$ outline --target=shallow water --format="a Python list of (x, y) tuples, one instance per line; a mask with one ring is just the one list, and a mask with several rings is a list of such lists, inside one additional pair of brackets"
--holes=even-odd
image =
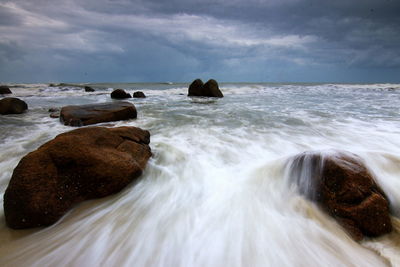
[[(53, 226), (43, 229), (17, 231), (6, 228), (2, 208), (0, 212), (0, 266), (327, 266), (400, 266), (400, 191), (400, 118), (398, 110), (400, 103), (400, 84), (247, 84), (221, 84), (225, 98), (219, 99), (187, 97), (187, 84), (91, 84), (97, 92), (87, 93), (79, 86), (49, 87), (45, 84), (29, 85), (17, 85), (11, 89), (15, 95), (28, 102), (29, 112), (21, 115), (0, 116), (0, 203), (14, 168), (22, 157), (58, 134), (72, 129), (49, 117), (48, 108), (74, 104), (83, 104), (110, 101), (109, 94), (113, 88), (123, 88), (131, 92), (141, 89), (148, 97), (144, 99), (129, 99), (138, 109), (138, 118), (134, 120), (110, 123), (115, 126), (129, 125), (144, 128), (151, 132), (151, 147), (154, 154), (141, 180), (129, 186), (119, 194), (102, 199), (85, 202), (75, 208)], [(367, 239), (360, 243), (354, 242), (333, 219), (297, 193), (297, 189), (290, 183), (286, 168), (288, 160), (294, 155), (309, 150), (333, 150), (347, 150), (362, 157), (390, 199), (395, 231), (378, 239)]]

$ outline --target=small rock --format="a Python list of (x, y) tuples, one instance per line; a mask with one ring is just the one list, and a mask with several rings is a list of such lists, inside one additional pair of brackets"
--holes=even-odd
[(95, 91), (92, 87), (86, 86), (84, 88), (86, 93), (87, 92), (95, 92)]
[(60, 117), (60, 113), (58, 112), (54, 112), (50, 114), (50, 117), (53, 118), (59, 118)]
[(0, 86), (0, 94), (12, 94), (12, 93), (8, 86)]
[(7, 97), (0, 100), (0, 114), (4, 115), (9, 114), (20, 114), (24, 112), (24, 111), (28, 109), (28, 105), (22, 100), (17, 98)]
[(118, 89), (114, 90), (111, 94), (111, 98), (116, 99), (122, 99), (131, 98), (131, 96), (128, 92), (127, 94), (123, 89)]
[(145, 94), (141, 91), (136, 91), (138, 92), (134, 92), (133, 95), (134, 98), (146, 98)]

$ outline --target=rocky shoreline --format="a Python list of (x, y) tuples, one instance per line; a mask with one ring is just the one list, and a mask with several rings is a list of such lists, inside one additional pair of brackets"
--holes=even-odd
[[(14, 229), (19, 229), (51, 225), (57, 221), (76, 204), (85, 200), (107, 196), (118, 192), (141, 175), (151, 155), (149, 131), (134, 127), (107, 128), (103, 127), (83, 127), (60, 135), (23, 157), (14, 171), (4, 197), (4, 208), (7, 225)], [(391, 232), (390, 205), (388, 198), (359, 156), (346, 152), (340, 151), (335, 154), (313, 153), (305, 152), (295, 156), (288, 161), (291, 176), (298, 189), (299, 193), (309, 200), (316, 203), (342, 226), (354, 240), (359, 241), (366, 237), (377, 237)], [(78, 127), (106, 122), (135, 119), (137, 112), (135, 105), (126, 101), (133, 95), (123, 89), (116, 89), (109, 95), (113, 102), (85, 105), (72, 105), (63, 107), (59, 110), (52, 110), (51, 116), (59, 119), (64, 125)], [(218, 82), (212, 79), (204, 84), (199, 78), (189, 84), (187, 97), (224, 97), (219, 87)], [(3, 98), (0, 102), (0, 114), (21, 114), (28, 108), (25, 102), (16, 98)], [(2, 102), (17, 102), (23, 107), (22, 101), (27, 107), (9, 113), (3, 112), (5, 106)], [(142, 91), (133, 92), (134, 98), (147, 98)], [(87, 93), (97, 91), (91, 87), (85, 85), (84, 89)]]

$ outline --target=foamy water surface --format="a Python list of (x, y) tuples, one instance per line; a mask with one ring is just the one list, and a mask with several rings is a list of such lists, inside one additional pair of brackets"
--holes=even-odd
[[(57, 223), (49, 228), (16, 231), (6, 228), (3, 209), (0, 209), (0, 266), (265, 266), (400, 266), (400, 115), (400, 84), (246, 84), (221, 84), (225, 98), (218, 99), (186, 97), (188, 84), (92, 84), (96, 92), (86, 93), (82, 87), (71, 85), (50, 88), (47, 84), (17, 85), (11, 88), (15, 95), (28, 103), (29, 111), (25, 114), (0, 116), (0, 202), (16, 165), (23, 156), (59, 134), (73, 129), (49, 117), (48, 108), (75, 104), (99, 103), (111, 100), (109, 94), (113, 88), (123, 88), (131, 92), (141, 89), (148, 97), (144, 99), (129, 99), (138, 109), (138, 119), (104, 124), (108, 126), (136, 126), (150, 131), (153, 155), (141, 179), (118, 194), (102, 199), (87, 201), (77, 206)], [(288, 176), (287, 163), (292, 156), (310, 150), (345, 150), (359, 155), (364, 160), (391, 201), (393, 233), (376, 239), (366, 239), (359, 243), (353, 241), (339, 225), (316, 206), (300, 195)]]

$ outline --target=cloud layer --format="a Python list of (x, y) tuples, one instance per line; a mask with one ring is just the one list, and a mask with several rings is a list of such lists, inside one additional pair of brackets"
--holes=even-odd
[(86, 82), (107, 81), (114, 82), (189, 81), (198, 77), (206, 79), (212, 77), (223, 81), (312, 82), (400, 82), (400, 2), (395, 0), (324, 1), (308, 0), (230, 0), (173, 0), (169, 1), (151, 0), (86, 0), (80, 1), (68, 0), (0, 1), (0, 82), (34, 82), (57, 81)]

